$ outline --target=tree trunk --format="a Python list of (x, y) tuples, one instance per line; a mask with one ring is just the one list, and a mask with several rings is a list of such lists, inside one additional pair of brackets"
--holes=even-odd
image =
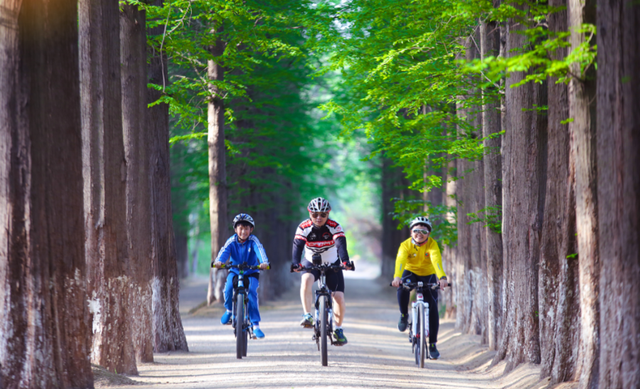
[[(570, 155), (570, 139), (567, 125), (560, 123), (569, 117), (567, 86), (563, 83), (558, 84), (556, 78), (550, 78), (548, 92), (549, 105), (547, 175), (543, 225), (541, 237), (541, 249), (538, 290), (539, 306), (541, 360), (542, 364), (541, 377), (551, 376), (551, 382), (556, 383), (571, 380), (574, 375), (579, 333), (576, 329), (580, 327), (578, 298), (579, 294), (577, 263), (575, 258), (576, 246), (575, 240), (576, 226), (575, 222), (574, 165)], [(549, 30), (554, 33), (567, 31), (567, 12), (563, 10), (548, 15)], [(563, 59), (567, 54), (567, 49), (560, 48), (552, 54), (552, 58), (558, 60)], [(566, 0), (554, 0), (549, 5), (561, 7), (566, 6)]]
[(382, 157), (382, 227), (383, 231), (382, 236), (382, 250), (381, 273), (381, 277), (393, 278), (396, 257), (400, 244), (409, 237), (408, 228), (398, 229), (398, 221), (394, 220), (392, 214), (394, 211), (394, 203), (391, 199), (401, 197), (401, 190), (406, 187), (401, 170), (391, 166), (391, 162), (388, 158)]
[[(502, 303), (501, 298), (502, 258), (503, 254), (501, 234), (485, 226), (487, 265), (486, 269), (487, 283), (487, 342), (491, 350), (496, 350), (501, 330), (501, 315)], [(501, 209), (502, 204), (502, 158), (500, 153), (501, 143), (501, 136), (484, 140), (485, 155), (483, 159), (484, 163), (484, 182), (485, 208)], [(490, 87), (483, 91), (482, 124), (483, 137), (487, 138), (491, 135), (501, 132), (501, 99), (497, 94), (497, 88)], [(498, 57), (500, 53), (500, 26), (496, 21), (480, 22), (480, 36), (481, 56), (483, 60), (488, 56)], [(494, 6), (499, 6), (499, 1), (494, 1)]]
[[(209, 199), (211, 231), (211, 259), (214, 260), (225, 242), (230, 231), (228, 227), (227, 202), (226, 159), (226, 153), (224, 127), (224, 114), (225, 110), (222, 97), (216, 84), (211, 82), (209, 91), (210, 95), (208, 102), (208, 143), (209, 165)], [(207, 300), (210, 305), (215, 299), (221, 302), (222, 290), (225, 282), (220, 282), (226, 274), (226, 270), (212, 269), (211, 273)], [(215, 60), (208, 60), (208, 77), (210, 81), (221, 82), (224, 78), (224, 71), (220, 63)], [(224, 52), (226, 45), (219, 38), (215, 45), (210, 47), (211, 54), (215, 57), (220, 57)], [(223, 31), (220, 27), (217, 32)], [(216, 29), (212, 33), (216, 33)]]
[(119, 31), (119, 13), (117, 1), (96, 2), (89, 0), (81, 0), (79, 14), (80, 38), (83, 156), (85, 227), (86, 233), (85, 250), (94, 335), (91, 356), (92, 362), (114, 372), (137, 374), (135, 352), (132, 345), (133, 333), (128, 323), (131, 315), (126, 297), (132, 292), (127, 281), (130, 271), (127, 243), (126, 224), (126, 171), (122, 127), (120, 64), (120, 41), (118, 36), (113, 36), (113, 31)]
[(151, 238), (152, 229), (150, 204), (152, 200), (150, 189), (151, 182), (150, 173), (150, 156), (151, 141), (149, 135), (147, 111), (146, 43), (145, 24), (145, 13), (136, 6), (121, 3), (120, 25), (123, 128), (127, 171), (127, 188), (126, 192), (127, 214), (127, 229), (131, 262), (132, 286), (134, 290), (130, 304), (132, 311), (137, 313), (130, 322), (134, 332), (134, 346), (138, 362), (153, 362), (153, 340), (152, 291), (153, 264)]
[[(457, 318), (458, 286), (462, 284), (459, 276), (458, 263), (458, 245), (450, 247), (448, 246), (442, 248), (443, 265), (449, 280), (453, 280), (453, 286), (443, 293), (446, 306), (445, 318), (452, 319)], [(457, 209), (457, 191), (456, 160), (452, 160), (447, 163), (445, 175), (443, 174), (446, 179), (444, 205), (452, 209)], [(452, 212), (447, 215), (448, 221), (453, 224), (456, 222), (456, 215)]]
[(89, 354), (91, 338), (85, 279), (81, 124), (79, 86), (77, 1), (35, 1), (4, 2), (0, 27), (0, 144), (0, 331), (0, 381), (8, 388), (24, 387), (87, 388), (93, 387)]
[[(577, 243), (579, 282), (579, 293), (580, 337), (578, 354), (573, 379), (579, 379), (581, 388), (596, 388), (598, 381), (599, 329), (599, 305), (598, 300), (600, 276), (600, 262), (598, 250), (598, 219), (595, 116), (595, 74), (589, 74), (589, 79), (581, 80), (573, 78), (569, 85), (569, 115), (574, 121), (568, 124), (571, 141), (571, 159), (575, 170)], [(569, 25), (578, 27), (585, 23), (595, 23), (595, 1), (569, 0), (568, 9)], [(585, 40), (584, 34), (572, 30), (571, 38), (572, 48), (575, 48)], [(573, 64), (571, 68), (573, 74), (579, 75), (581, 70), (578, 64)]]
[[(507, 79), (506, 92), (506, 108), (503, 169), (503, 212), (504, 272), (503, 299), (504, 303), (503, 334), (495, 362), (507, 358), (506, 371), (510, 371), (521, 363), (540, 363), (540, 356), (538, 286), (538, 268), (540, 253), (540, 239), (546, 184), (546, 117), (535, 108), (546, 106), (546, 84), (529, 83), (516, 88), (510, 87), (525, 78), (524, 72), (515, 72)], [(525, 36), (514, 31), (525, 27), (512, 20), (507, 24), (507, 52), (520, 48), (525, 45)]]
[(640, 6), (635, 2), (617, 0), (598, 3), (598, 36), (597, 147), (597, 177), (598, 231), (599, 253), (602, 260), (599, 292), (600, 314), (600, 329), (599, 388), (640, 388), (640, 282), (640, 173), (640, 113), (638, 95), (640, 88)]
[[(179, 282), (176, 243), (173, 226), (171, 200), (170, 164), (169, 143), (169, 105), (163, 102), (148, 109), (148, 121), (151, 140), (151, 183), (152, 248), (154, 273), (153, 288), (153, 318), (154, 352), (162, 352), (180, 350), (189, 351), (179, 312)], [(167, 85), (166, 57), (161, 53), (151, 52), (148, 68), (149, 82), (158, 85)], [(155, 102), (162, 96), (161, 92), (150, 88), (147, 91), (147, 101)], [(157, 1), (156, 5), (161, 6), (163, 1)]]

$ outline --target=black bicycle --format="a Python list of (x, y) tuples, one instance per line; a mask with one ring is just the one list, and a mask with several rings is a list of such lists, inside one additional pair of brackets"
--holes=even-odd
[(416, 300), (411, 303), (411, 312), (409, 326), (409, 341), (412, 345), (412, 353), (414, 354), (416, 363), (420, 368), (424, 368), (425, 359), (431, 359), (427, 342), (429, 337), (429, 304), (424, 299), (423, 294), (426, 288), (433, 290), (440, 290), (439, 283), (428, 283), (425, 285), (420, 280), (416, 283), (406, 282), (402, 283), (402, 287), (408, 290), (416, 289)]
[[(333, 332), (333, 313), (331, 291), (326, 284), (326, 273), (344, 270), (341, 265), (333, 264), (323, 264), (320, 255), (314, 254), (312, 257), (312, 264), (308, 266), (302, 267), (302, 270), (316, 270), (320, 272), (320, 276), (318, 279), (318, 288), (315, 292), (316, 297), (315, 302), (314, 334), (311, 340), (315, 340), (319, 351), (321, 351), (321, 360), (322, 366), (328, 366), (328, 344), (335, 345), (340, 345), (340, 343), (334, 340), (332, 336)], [(352, 262), (348, 262), (347, 267), (351, 270), (355, 270), (355, 266)]]
[(221, 268), (235, 268), (239, 270), (238, 280), (236, 285), (234, 285), (233, 303), (232, 326), (236, 340), (236, 352), (237, 360), (247, 356), (248, 341), (249, 337), (255, 339), (252, 326), (248, 316), (247, 303), (248, 305), (248, 298), (247, 291), (244, 284), (244, 274), (246, 270), (261, 270), (259, 266), (250, 266), (245, 262), (239, 265), (231, 265), (223, 264)]

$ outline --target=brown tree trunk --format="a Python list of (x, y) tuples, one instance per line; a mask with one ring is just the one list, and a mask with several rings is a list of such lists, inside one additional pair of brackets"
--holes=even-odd
[(149, 135), (147, 111), (146, 41), (145, 24), (145, 13), (136, 6), (124, 3), (120, 5), (121, 74), (122, 94), (123, 127), (127, 173), (126, 201), (127, 205), (127, 231), (129, 243), (129, 253), (132, 265), (131, 271), (133, 292), (130, 303), (132, 311), (137, 313), (132, 319), (130, 323), (134, 333), (134, 345), (137, 361), (153, 362), (153, 338), (152, 291), (153, 264), (151, 238), (151, 213), (150, 204), (152, 200), (150, 189), (151, 182), (150, 173), (150, 156), (151, 141)]
[[(576, 226), (575, 222), (574, 165), (570, 155), (570, 140), (567, 125), (560, 123), (569, 117), (568, 91), (564, 83), (558, 84), (556, 78), (550, 78), (548, 89), (548, 147), (546, 193), (542, 233), (538, 291), (539, 305), (541, 361), (542, 365), (541, 376), (546, 377), (550, 376), (553, 383), (571, 380), (575, 372), (579, 334), (575, 329), (579, 327), (578, 280), (577, 261), (574, 257), (577, 250), (575, 240)], [(567, 12), (563, 10), (548, 15), (549, 30), (554, 33), (567, 31)], [(567, 49), (560, 48), (552, 54), (552, 58), (558, 60), (563, 59), (567, 54)], [(550, 5), (560, 7), (566, 6), (566, 0), (553, 0)]]
[[(485, 227), (487, 265), (486, 269), (487, 283), (487, 342), (490, 349), (495, 350), (498, 344), (501, 330), (501, 321), (502, 297), (501, 288), (503, 251), (501, 234), (488, 227)], [(484, 189), (485, 201), (484, 205), (487, 209), (491, 208), (500, 209), (502, 205), (502, 158), (500, 153), (501, 143), (501, 136), (484, 140), (485, 155), (483, 159), (484, 163)], [(487, 138), (491, 135), (501, 132), (501, 99), (497, 94), (497, 87), (488, 87), (483, 92), (482, 123), (483, 137)], [(499, 57), (500, 53), (500, 25), (494, 21), (480, 23), (480, 36), (481, 56), (483, 60), (489, 56)], [(499, 1), (494, 1), (494, 6), (499, 6)]]
[(92, 388), (93, 380), (89, 358), (91, 338), (85, 279), (81, 126), (79, 85), (77, 1), (44, 1), (4, 2), (0, 27), (0, 166), (0, 362), (0, 381), (8, 388)]
[[(600, 309), (598, 300), (600, 276), (600, 262), (598, 250), (598, 218), (595, 116), (595, 75), (590, 73), (588, 78), (581, 80), (574, 77), (569, 84), (569, 115), (574, 121), (568, 124), (571, 140), (571, 159), (575, 169), (576, 201), (577, 246), (579, 274), (580, 336), (578, 355), (575, 364), (574, 379), (579, 379), (581, 388), (596, 388), (598, 382), (599, 334)], [(569, 25), (574, 27), (571, 36), (572, 48), (575, 48), (585, 40), (585, 35), (575, 31), (575, 27), (580, 26), (584, 23), (595, 23), (595, 1), (585, 1), (569, 0), (568, 9)], [(581, 71), (579, 64), (573, 64), (571, 68), (573, 74), (580, 75)]]
[[(153, 317), (154, 351), (159, 352), (178, 350), (189, 351), (179, 312), (179, 282), (177, 262), (177, 256), (172, 217), (171, 194), (169, 141), (169, 106), (165, 103), (155, 105), (148, 110), (148, 122), (151, 139), (151, 183), (152, 249), (154, 274), (153, 287)], [(167, 84), (166, 57), (161, 53), (151, 51), (148, 68), (149, 82), (161, 86)], [(147, 101), (154, 102), (161, 98), (162, 92), (149, 88), (147, 92)], [(162, 1), (157, 1), (155, 5), (162, 6)]]
[(637, 98), (640, 87), (640, 6), (635, 2), (617, 0), (598, 3), (598, 36), (597, 144), (598, 230), (599, 253), (602, 260), (599, 294), (600, 310), (600, 331), (599, 388), (640, 388), (640, 292), (640, 177), (640, 103)]
[[(208, 103), (208, 142), (209, 164), (209, 198), (211, 234), (211, 259), (214, 260), (228, 237), (229, 231), (229, 225), (227, 211), (226, 153), (224, 127), (224, 114), (225, 110), (222, 97), (219, 90), (215, 83), (210, 83), (210, 95)], [(222, 292), (226, 270), (212, 269), (210, 275), (209, 287), (207, 300), (209, 304), (213, 303), (214, 298), (221, 302)], [(220, 63), (215, 60), (208, 60), (208, 80), (220, 82), (224, 80), (224, 71)], [(220, 57), (224, 52), (226, 44), (218, 39), (215, 45), (210, 48), (211, 54), (215, 57)], [(219, 27), (218, 32), (223, 30)], [(215, 29), (212, 33), (216, 33)]]
[(86, 231), (85, 250), (94, 336), (91, 355), (92, 362), (114, 372), (137, 374), (135, 354), (132, 344), (133, 334), (128, 324), (131, 313), (126, 296), (131, 293), (127, 280), (130, 274), (126, 228), (126, 176), (122, 124), (119, 35), (113, 36), (113, 31), (119, 31), (119, 13), (117, 1), (96, 2), (89, 0), (80, 0), (79, 7), (82, 120), (85, 227)]
[(391, 166), (392, 163), (390, 159), (382, 157), (382, 219), (382, 249), (381, 276), (392, 279), (395, 269), (395, 262), (398, 249), (401, 243), (409, 237), (408, 229), (404, 228), (399, 230), (397, 227), (399, 222), (393, 219), (394, 205), (392, 199), (401, 197), (401, 191), (408, 186), (404, 181), (401, 169)]
[[(506, 90), (506, 102), (505, 135), (503, 141), (503, 200), (504, 284), (503, 288), (504, 301), (503, 332), (499, 349), (494, 362), (507, 358), (506, 371), (510, 371), (522, 362), (540, 363), (540, 356), (538, 286), (538, 266), (540, 254), (540, 236), (546, 176), (546, 117), (535, 108), (546, 106), (546, 85), (531, 83), (515, 88), (510, 87), (525, 78), (524, 72), (515, 72), (507, 79)], [(514, 31), (525, 27), (511, 20), (507, 25), (507, 52), (523, 47), (525, 43), (525, 36)]]

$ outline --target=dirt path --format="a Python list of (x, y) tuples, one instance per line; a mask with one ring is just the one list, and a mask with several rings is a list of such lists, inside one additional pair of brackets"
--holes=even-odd
[[(424, 370), (415, 365), (407, 335), (396, 330), (397, 312), (394, 289), (366, 279), (347, 279), (347, 313), (344, 328), (350, 344), (343, 347), (329, 347), (329, 367), (321, 367), (320, 354), (311, 338), (311, 330), (298, 327), (301, 311), (296, 288), (279, 300), (261, 307), (262, 320), (261, 327), (267, 336), (264, 340), (249, 340), (248, 356), (240, 361), (235, 356), (235, 340), (230, 326), (221, 326), (219, 320), (223, 310), (219, 307), (199, 309), (195, 314), (183, 314), (183, 323), (190, 349), (189, 353), (171, 353), (155, 354), (155, 363), (139, 365), (140, 376), (132, 377), (139, 385), (119, 387), (146, 388), (380, 388), (539, 388), (547, 386), (547, 380), (538, 381), (538, 366), (522, 366), (508, 375), (502, 375), (503, 365), (487, 369), (494, 354), (479, 344), (479, 337), (456, 333), (453, 322), (442, 322), (438, 344), (442, 357), (436, 361), (427, 361)], [(188, 311), (188, 304), (197, 305), (196, 291), (206, 290), (206, 283), (190, 281), (183, 289), (185, 297), (181, 311)]]

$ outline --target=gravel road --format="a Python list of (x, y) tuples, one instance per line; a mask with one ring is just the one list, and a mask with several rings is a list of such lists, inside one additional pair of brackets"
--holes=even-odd
[[(139, 364), (140, 375), (132, 378), (138, 384), (117, 386), (121, 388), (321, 388), (540, 388), (548, 386), (548, 380), (539, 381), (539, 366), (524, 365), (507, 375), (503, 374), (504, 364), (488, 368), (494, 354), (479, 344), (480, 340), (478, 336), (460, 334), (454, 330), (454, 321), (441, 321), (438, 346), (442, 357), (436, 361), (427, 361), (424, 369), (419, 369), (415, 364), (407, 334), (398, 332), (396, 326), (398, 316), (394, 289), (369, 279), (349, 278), (346, 282), (347, 312), (344, 327), (349, 343), (343, 347), (329, 346), (329, 366), (321, 367), (319, 351), (311, 338), (312, 330), (300, 328), (301, 310), (296, 287), (278, 301), (261, 304), (261, 327), (267, 336), (263, 340), (249, 340), (248, 357), (238, 360), (235, 355), (235, 340), (231, 327), (220, 325), (219, 320), (223, 311), (220, 306), (202, 308), (193, 314), (188, 314), (189, 309), (205, 299), (206, 291), (206, 279), (184, 281), (181, 296), (181, 310), (190, 351), (155, 354), (155, 363)], [(111, 386), (104, 382), (96, 387)], [(291, 275), (298, 281), (299, 275)]]

